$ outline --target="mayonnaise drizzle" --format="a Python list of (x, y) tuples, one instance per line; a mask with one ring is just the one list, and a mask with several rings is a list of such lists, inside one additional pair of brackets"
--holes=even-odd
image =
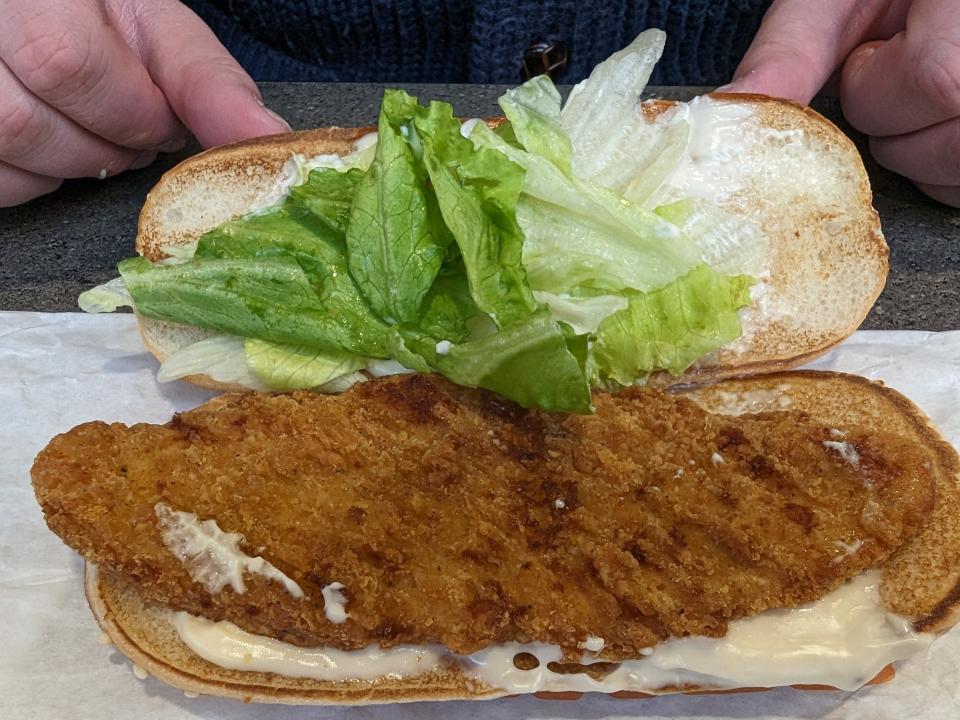
[(722, 203), (742, 188), (739, 165), (750, 144), (757, 139), (753, 131), (760, 124), (752, 108), (744, 104), (717, 100), (703, 96), (675, 106), (657, 122), (668, 123), (686, 122), (689, 126), (688, 143), (673, 171), (651, 200), (659, 203), (682, 197), (698, 197), (713, 203)]
[(298, 599), (303, 598), (304, 594), (298, 584), (262, 557), (249, 557), (238, 548), (243, 536), (237, 533), (224, 533), (213, 519), (200, 522), (196, 514), (173, 510), (169, 505), (159, 502), (154, 507), (164, 544), (185, 567), (193, 580), (202, 584), (210, 594), (219, 593), (228, 584), (236, 593), (244, 593), (246, 589), (243, 577), (245, 572), (255, 573), (283, 585), (289, 594)]
[(860, 460), (859, 454), (854, 446), (850, 443), (843, 441), (823, 441), (823, 445), (829, 449), (833, 450), (838, 453), (841, 458), (848, 463), (854, 466), (859, 466)]
[[(562, 660), (561, 648), (551, 645), (506, 643), (463, 657), (434, 646), (400, 646), (384, 650), (375, 645), (359, 651), (343, 651), (330, 648), (303, 648), (244, 632), (227, 621), (216, 623), (182, 613), (175, 614), (174, 624), (183, 641), (198, 655), (222, 667), (273, 672), (294, 677), (309, 677), (326, 680), (373, 679), (387, 675), (406, 676), (433, 669), (443, 661), (456, 662), (469, 679), (512, 694), (542, 691), (646, 691), (693, 685), (718, 688), (769, 687), (799, 683), (826, 684), (851, 691), (863, 685), (888, 664), (925, 649), (936, 636), (915, 632), (908, 620), (887, 612), (879, 598), (880, 571), (871, 571), (857, 577), (816, 602), (793, 609), (773, 610), (732, 622), (725, 638), (693, 637), (673, 639), (644, 651), (642, 658), (619, 663), (614, 671), (598, 681), (583, 673), (554, 673), (547, 664)], [(539, 666), (525, 671), (515, 667), (514, 656), (526, 652), (538, 658)], [(602, 639), (589, 637), (583, 642), (584, 662), (592, 662)]]
[(192, 651), (201, 657), (222, 667), (237, 670), (269, 672), (291, 677), (327, 680), (372, 680), (386, 676), (405, 677), (421, 674), (435, 668), (445, 653), (440, 649), (428, 646), (401, 646), (385, 649), (373, 644), (362, 650), (346, 651), (329, 647), (303, 648), (269, 638), (248, 633), (225, 621), (216, 623), (181, 612), (173, 615), (173, 624), (179, 635)]
[(774, 389), (761, 389), (742, 391), (717, 391), (716, 395), (720, 402), (718, 406), (712, 409), (722, 414), (731, 415), (738, 415), (788, 409), (793, 402), (785, 391), (789, 390), (789, 385), (783, 384)]
[(332, 623), (337, 624), (343, 624), (349, 616), (345, 609), (347, 600), (342, 591), (345, 587), (341, 582), (334, 582), (321, 588), (321, 592), (324, 600), (324, 610), (326, 618)]

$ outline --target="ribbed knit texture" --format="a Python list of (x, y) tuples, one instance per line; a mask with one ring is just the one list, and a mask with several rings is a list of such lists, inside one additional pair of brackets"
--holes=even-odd
[(255, 79), (266, 81), (356, 81), (363, 82), (518, 83), (524, 50), (536, 40), (565, 42), (569, 56), (568, 69), (558, 81), (570, 83), (583, 79), (593, 66), (649, 27), (666, 29), (669, 43), (651, 81), (655, 84), (713, 85), (727, 82), (754, 35), (771, 0), (523, 0), (359, 0), (186, 0)]

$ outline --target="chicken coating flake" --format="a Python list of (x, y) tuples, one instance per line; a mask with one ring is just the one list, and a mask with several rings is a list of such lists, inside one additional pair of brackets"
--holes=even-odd
[[(595, 394), (595, 416), (552, 415), (520, 408), (486, 392), (464, 389), (433, 376), (405, 376), (361, 384), (339, 397), (309, 393), (226, 395), (159, 426), (86, 423), (52, 440), (32, 469), (35, 490), (50, 528), (91, 562), (134, 580), (148, 599), (293, 643), (354, 649), (371, 644), (438, 643), (462, 654), (507, 641), (556, 643), (573, 659), (586, 636), (604, 637), (603, 659), (630, 658), (670, 636), (723, 636), (730, 620), (817, 599), (850, 577), (880, 564), (913, 533), (934, 504), (934, 482), (922, 451), (884, 432), (848, 427), (843, 441), (858, 454), (856, 464), (837, 450), (835, 432), (794, 411), (731, 418), (708, 413), (684, 398), (638, 387), (615, 395)], [(243, 534), (242, 551), (263, 557), (296, 582), (306, 597), (295, 599), (278, 583), (248, 572), (245, 592), (207, 592), (163, 543), (155, 509), (158, 502), (215, 521), (224, 532)], [(322, 587), (342, 582), (348, 619), (336, 625), (325, 616)]]

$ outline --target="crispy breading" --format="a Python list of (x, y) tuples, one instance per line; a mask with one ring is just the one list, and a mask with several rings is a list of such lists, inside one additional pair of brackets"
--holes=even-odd
[[(33, 484), (50, 528), (88, 560), (131, 578), (156, 602), (298, 644), (359, 648), (372, 643), (439, 643), (465, 654), (495, 643), (536, 641), (561, 645), (572, 658), (587, 635), (605, 638), (604, 658), (632, 657), (670, 636), (723, 636), (729, 621), (771, 608), (793, 606), (816, 599), (863, 570), (880, 564), (911, 535), (934, 504), (933, 478), (921, 449), (876, 429), (823, 427), (797, 411), (734, 417), (711, 415), (684, 398), (641, 388), (595, 396), (596, 416), (552, 415), (520, 408), (486, 392), (462, 389), (434, 376), (407, 376), (365, 383), (338, 397), (310, 393), (226, 395), (160, 426), (87, 423), (55, 438), (34, 462)], [(247, 573), (247, 592), (207, 593), (163, 543), (154, 507), (160, 502), (214, 521), (225, 531), (244, 534), (243, 551), (262, 556), (299, 584), (307, 596), (296, 600), (278, 583)], [(341, 625), (326, 620), (321, 587), (343, 582), (349, 619)]]

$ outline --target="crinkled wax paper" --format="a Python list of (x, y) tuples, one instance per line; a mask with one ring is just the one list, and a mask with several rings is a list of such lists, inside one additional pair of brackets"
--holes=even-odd
[[(140, 345), (132, 315), (98, 316), (9, 312), (0, 314), (0, 717), (19, 720), (110, 718), (166, 719), (183, 718), (344, 718), (557, 718), (674, 717), (697, 718), (896, 718), (957, 719), (960, 706), (960, 628), (937, 641), (928, 653), (899, 664), (894, 682), (853, 693), (780, 690), (739, 695), (679, 696), (626, 701), (591, 694), (578, 701), (548, 701), (525, 697), (483, 702), (453, 702), (357, 708), (315, 708), (251, 705), (211, 698), (192, 699), (152, 678), (137, 680), (129, 663), (115, 649), (100, 642), (101, 634), (82, 597), (82, 561), (45, 527), (30, 485), (29, 468), (36, 453), (55, 435), (88, 420), (165, 423), (174, 411), (197, 406), (213, 394), (181, 383), (161, 385), (154, 380), (156, 362)], [(878, 379), (903, 392), (927, 412), (953, 445), (960, 445), (960, 333), (874, 332), (859, 333), (810, 367), (851, 372)]]

